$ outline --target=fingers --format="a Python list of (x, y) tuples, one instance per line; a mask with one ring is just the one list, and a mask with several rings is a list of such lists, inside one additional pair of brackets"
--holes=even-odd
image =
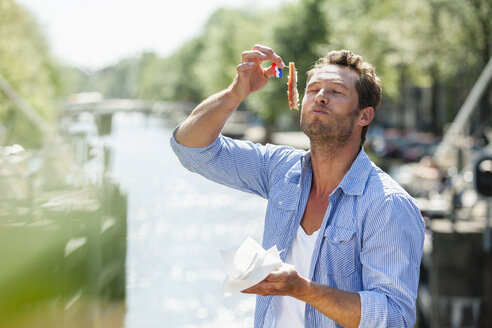
[(284, 282), (298, 277), (298, 274), (296, 269), (294, 265), (286, 263), (282, 263), (282, 265), (277, 269), (271, 272), (265, 279), (265, 281), (274, 282)]
[(242, 54), (242, 62), (237, 67), (237, 75), (231, 86), (235, 93), (239, 95), (243, 101), (250, 94), (263, 88), (271, 77), (275, 75), (275, 71), (273, 67), (264, 68), (260, 65), (266, 61), (270, 61), (275, 64), (280, 68), (284, 68), (285, 65), (280, 57), (270, 48), (259, 45), (255, 45), (252, 50), (244, 51)]
[(260, 66), (263, 61), (271, 60), (269, 56), (264, 53), (260, 51), (254, 50), (249, 51), (242, 52), (242, 63), (237, 67), (239, 73), (248, 71), (253, 67), (257, 66), (261, 68), (265, 77), (269, 78), (274, 75), (274, 70), (272, 67), (264, 68)]
[(241, 292), (241, 293), (250, 294), (256, 294), (264, 296), (271, 295), (281, 295), (280, 288), (273, 283), (265, 282), (267, 281), (263, 281), (253, 286), (242, 291)]
[(276, 63), (282, 69), (286, 67), (285, 63), (283, 61), (280, 56), (275, 53), (271, 48), (261, 45), (257, 44), (251, 49), (259, 51), (265, 54), (269, 60)]
[(254, 69), (257, 67), (261, 68), (265, 77), (268, 79), (273, 76), (275, 75), (274, 69), (272, 65), (268, 68), (262, 68), (259, 63), (257, 63), (254, 61), (248, 61), (240, 64), (236, 66), (238, 74), (242, 75), (248, 74)]
[(244, 51), (242, 54), (242, 62), (255, 62), (259, 64), (264, 61), (269, 60), (270, 60), (266, 54), (261, 52), (262, 51), (254, 50), (250, 50), (248, 51)]
[(275, 53), (271, 48), (261, 45), (256, 44), (252, 49), (248, 51), (244, 51), (242, 55), (242, 62), (246, 62), (251, 61), (258, 63), (258, 64), (264, 61), (271, 61), (275, 63), (282, 69), (286, 67), (285, 63), (283, 61), (280, 56)]
[(237, 69), (238, 73), (246, 72), (249, 71), (254, 68), (255, 64), (255, 62), (247, 61), (249, 62), (242, 62), (241, 64), (237, 65)]
[(242, 291), (242, 293), (252, 294), (256, 294), (264, 296), (271, 295), (279, 295), (296, 297), (297, 298), (304, 294), (309, 287), (310, 281), (300, 276), (296, 270), (294, 265), (283, 263), (278, 269), (273, 271), (261, 282), (249, 288)]

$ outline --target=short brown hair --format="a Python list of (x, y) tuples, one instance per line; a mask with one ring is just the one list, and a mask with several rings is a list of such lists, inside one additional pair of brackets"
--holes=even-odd
[[(358, 93), (358, 108), (359, 110), (366, 107), (373, 107), (375, 112), (381, 101), (382, 95), (382, 87), (380, 79), (376, 74), (373, 66), (367, 62), (363, 61), (362, 57), (349, 50), (341, 50), (337, 51), (331, 51), (326, 56), (319, 59), (314, 65), (312, 69), (307, 72), (307, 83), (316, 71), (327, 65), (337, 65), (347, 67), (358, 73), (359, 77), (355, 84), (355, 87)], [(365, 141), (368, 126), (365, 126), (362, 131), (361, 140), (361, 146)]]

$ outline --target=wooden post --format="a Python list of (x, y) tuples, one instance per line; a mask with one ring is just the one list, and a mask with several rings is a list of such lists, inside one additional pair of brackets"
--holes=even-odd
[(492, 327), (492, 260), (491, 237), (491, 231), (490, 231), (492, 223), (491, 224), (492, 208), (492, 200), (489, 199), (487, 202), (486, 226), (483, 245), (485, 258), (484, 263), (484, 297), (483, 301), (481, 314), (479, 327)]
[(459, 221), (454, 224), (448, 220), (433, 220), (432, 225), (433, 251), (430, 281), (432, 300), (432, 312), (431, 327), (477, 327), (480, 319), (484, 297), (484, 265), (485, 259), (483, 247), (483, 236), (484, 226), (483, 222), (471, 221)]
[(98, 132), (99, 137), (100, 136), (104, 136), (109, 135), (111, 134), (112, 126), (112, 119), (113, 113), (108, 113), (110, 114), (96, 114), (96, 120)]

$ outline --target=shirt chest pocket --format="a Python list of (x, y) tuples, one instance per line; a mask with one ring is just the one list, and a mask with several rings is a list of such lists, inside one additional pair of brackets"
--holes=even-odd
[(328, 274), (336, 276), (347, 276), (353, 274), (356, 268), (357, 247), (356, 228), (341, 227), (333, 225), (329, 225), (325, 230), (324, 238), (320, 256), (320, 260), (324, 262), (322, 266), (326, 270)]

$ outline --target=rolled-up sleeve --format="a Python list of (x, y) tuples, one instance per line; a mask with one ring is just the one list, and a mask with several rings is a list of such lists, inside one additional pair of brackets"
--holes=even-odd
[(183, 166), (189, 170), (194, 171), (195, 167), (199, 167), (204, 164), (206, 164), (214, 160), (217, 156), (220, 151), (221, 146), (221, 142), (220, 137), (207, 146), (198, 148), (188, 147), (184, 146), (177, 142), (175, 138), (175, 133), (179, 127), (178, 125), (173, 132), (170, 142), (171, 147)]
[(394, 194), (385, 199), (379, 206), (375, 206), (371, 218), (367, 222), (363, 232), (361, 253), (362, 275), (364, 290), (359, 293), (361, 301), (361, 322), (360, 327), (413, 327), (416, 321), (416, 300), (425, 229), (425, 225), (418, 209), (408, 195)]
[[(199, 174), (208, 179), (236, 189), (256, 194), (264, 198), (268, 197), (270, 183), (269, 179), (273, 170), (271, 166), (280, 161), (283, 153), (281, 147), (270, 145), (265, 146), (247, 141), (232, 139), (221, 135), (208, 146), (199, 148), (186, 147), (178, 143), (173, 134), (170, 143), (173, 150), (183, 166), (189, 170)], [(178, 125), (174, 132), (180, 127)]]

